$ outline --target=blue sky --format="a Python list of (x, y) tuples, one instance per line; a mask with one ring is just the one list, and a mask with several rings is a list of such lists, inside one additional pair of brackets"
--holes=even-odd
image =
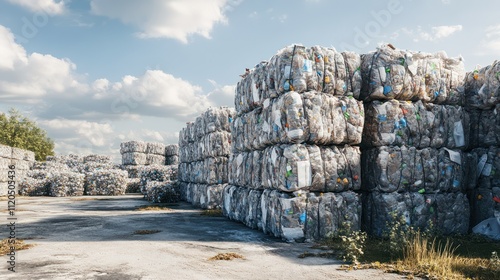
[(39, 123), (56, 143), (56, 153), (97, 153), (108, 154), (119, 160), (119, 142), (131, 140), (159, 141), (167, 144), (176, 143), (178, 132), (184, 125), (210, 106), (233, 106), (234, 88), (244, 70), (274, 55), (279, 49), (291, 44), (320, 45), (364, 53), (374, 50), (380, 43), (391, 43), (399, 48), (427, 52), (446, 51), (449, 56), (464, 56), (467, 71), (473, 70), (477, 65), (486, 66), (500, 56), (500, 22), (497, 15), (500, 3), (495, 1), (482, 4), (459, 0), (412, 0), (337, 1), (317, 0), (135, 0), (0, 0), (0, 112), (15, 107)]

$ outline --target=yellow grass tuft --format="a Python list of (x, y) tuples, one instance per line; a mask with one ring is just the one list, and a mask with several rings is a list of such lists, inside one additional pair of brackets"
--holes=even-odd
[(237, 259), (244, 259), (244, 256), (243, 256), (239, 254), (230, 252), (231, 253), (219, 253), (213, 257), (209, 258), (210, 261), (221, 260), (228, 260), (226, 261)]
[[(0, 256), (6, 255), (6, 254), (10, 253), (10, 248), (12, 244), (9, 244), (8, 241), (10, 239), (4, 239), (0, 241)], [(20, 239), (16, 239), (15, 248), (16, 251), (28, 249), (36, 245), (33, 244), (28, 244), (24, 243), (24, 240)]]

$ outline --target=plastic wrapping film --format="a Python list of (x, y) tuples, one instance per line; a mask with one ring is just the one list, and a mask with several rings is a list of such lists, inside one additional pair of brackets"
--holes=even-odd
[(142, 141), (131, 141), (127, 142), (122, 142), (120, 145), (120, 152), (121, 154), (128, 153), (136, 152), (141, 153), (146, 153), (147, 149), (147, 143)]
[(183, 182), (179, 182), (179, 186), (181, 197), (181, 199), (190, 203), (197, 207), (204, 209), (218, 209), (222, 208), (223, 200), (223, 191), (227, 184), (216, 184), (212, 185), (191, 183)]
[(338, 97), (316, 92), (309, 92), (302, 94), (295, 92), (289, 92), (272, 101), (266, 100), (263, 107), (237, 117), (232, 124), (232, 143), (235, 151), (245, 151), (258, 150), (272, 145), (290, 143), (306, 143), (324, 145), (333, 145), (348, 144), (355, 145), (361, 143), (364, 120), (364, 111), (362, 103), (350, 97)]
[(332, 48), (327, 48), (319, 46), (307, 47), (300, 45), (291, 45), (282, 49), (268, 61), (263, 61), (243, 75), (243, 79), (237, 84), (235, 100), (236, 110), (239, 114), (247, 112), (263, 105), (265, 99), (277, 97), (282, 94), (291, 91), (295, 91), (301, 93), (309, 91), (317, 91), (339, 96), (353, 93), (355, 98), (359, 97), (361, 86), (361, 77), (360, 68), (361, 60), (358, 54), (351, 52), (345, 52), (341, 53)]
[(450, 150), (445, 148), (439, 149), (428, 148), (422, 149), (417, 149), (414, 147), (392, 147), (385, 146), (362, 151), (362, 156), (363, 184), (362, 189), (369, 191), (392, 192), (404, 192), (408, 191), (426, 193), (451, 192), (464, 192), (466, 184), (464, 174), (467, 169), (462, 151), (456, 150)]
[(439, 52), (434, 54), (410, 51), (399, 50), (388, 44), (380, 47), (374, 52), (362, 55), (361, 69), (363, 80), (363, 88), (361, 92), (361, 98), (366, 101), (371, 100), (387, 100), (391, 99), (406, 100), (419, 100), (439, 104), (447, 104), (458, 105), (463, 104), (464, 94), (464, 87), (465, 69), (462, 57), (454, 58), (448, 58), (445, 52)]
[(50, 183), (48, 191), (49, 196), (59, 197), (70, 196), (80, 196), (84, 194), (84, 186), (85, 176), (79, 173), (68, 171), (64, 172), (56, 172), (52, 173), (49, 179)]
[(479, 223), (489, 218), (498, 217), (500, 214), (500, 188), (499, 186), (491, 188), (481, 188), (473, 189), (468, 191), (468, 199), (469, 197), (471, 215), (470, 226), (473, 227)]
[(488, 109), (493, 107), (500, 103), (500, 61), (495, 61), (490, 65), (467, 73), (465, 79), (465, 88), (466, 106), (468, 107), (482, 109)]
[(213, 132), (208, 134), (201, 137), (199, 141), (185, 144), (180, 146), (179, 151), (179, 158), (180, 162), (188, 162), (199, 161), (211, 157), (216, 157), (229, 156), (231, 149), (231, 134), (225, 130), (220, 132)]
[(140, 187), (141, 187), (141, 183), (139, 178), (128, 178), (126, 185), (126, 188), (125, 193), (139, 193), (141, 192)]
[(500, 147), (492, 146), (488, 148), (479, 148), (464, 154), (468, 173), (467, 180), (467, 189), (471, 190), (479, 188), (487, 189), (500, 188)]
[(239, 186), (246, 186), (254, 189), (271, 188), (286, 192), (291, 192), (302, 190), (325, 192), (340, 192), (350, 190), (359, 190), (361, 186), (361, 155), (359, 147), (345, 145), (340, 147), (336, 146), (321, 146), (298, 144), (267, 147), (265, 150), (233, 154), (229, 160), (229, 183)]
[(173, 156), (178, 156), (179, 154), (179, 145), (177, 144), (173, 144), (169, 145), (166, 145), (165, 148), (165, 155), (166, 157)]
[(367, 147), (392, 146), (398, 146), (405, 145), (420, 148), (428, 148), (426, 147), (439, 148), (446, 147), (452, 149), (464, 149), (469, 147), (470, 126), (474, 123), (470, 121), (469, 113), (459, 106), (449, 105), (425, 104), (420, 101), (414, 102), (392, 100), (384, 102), (374, 101), (366, 104), (365, 113), (366, 114), (362, 145)]
[(5, 158), (6, 158), (10, 159), (12, 155), (12, 148), (9, 146), (4, 145), (0, 144), (0, 157)]
[(128, 173), (122, 170), (114, 169), (112, 170), (98, 170), (89, 175), (86, 176), (85, 193), (88, 195), (120, 195), (125, 194), (127, 183)]
[(12, 147), (12, 151), (11, 158), (17, 160), (21, 160), (33, 162), (35, 161), (35, 156), (34, 152), (27, 150), (22, 149), (14, 147)]
[(480, 110), (476, 109), (470, 110), (471, 127), (470, 130), (470, 141), (474, 147), (479, 147), (500, 146), (500, 104), (497, 104), (496, 106), (488, 110)]
[(224, 157), (219, 157), (215, 158), (208, 158), (202, 161), (199, 161), (187, 163), (179, 163), (179, 179), (180, 181), (196, 183), (203, 184), (222, 184), (228, 182), (228, 158)]
[(199, 116), (197, 117), (195, 122), (188, 122), (185, 128), (182, 129), (179, 134), (179, 149), (183, 146), (188, 143), (199, 142), (203, 136), (215, 132), (219, 132), (223, 131), (230, 132), (230, 123), (233, 121), (235, 114), (234, 108), (224, 107), (220, 107), (218, 108), (210, 108)]
[(122, 153), (122, 164), (125, 165), (146, 165), (147, 163), (147, 154), (138, 152), (125, 152), (127, 153)]
[(152, 181), (165, 182), (169, 182), (177, 180), (178, 176), (178, 168), (179, 167), (175, 166), (155, 165), (146, 166), (141, 169), (140, 178), (141, 191), (145, 196), (147, 193), (147, 186), (148, 182)]
[(307, 217), (305, 225), (305, 234), (306, 240), (319, 240), (339, 233), (339, 231), (343, 229), (344, 223), (349, 223), (351, 230), (361, 230), (361, 225), (362, 205), (360, 196), (356, 193), (349, 191), (348, 192), (334, 193), (310, 193), (307, 197)]
[(365, 230), (370, 234), (377, 236), (382, 236), (388, 232), (387, 224), (391, 221), (391, 213), (404, 217), (407, 224), (424, 229), (428, 227), (430, 222), (432, 222), (433, 228), (446, 235), (453, 234), (466, 234), (469, 228), (470, 210), (469, 203), (466, 195), (462, 193), (450, 193), (422, 194), (413, 192), (399, 193), (384, 193), (375, 192), (365, 194), (363, 198), (363, 220), (362, 224)]
[(180, 195), (178, 187), (177, 182), (166, 182), (150, 181), (147, 185), (148, 192), (146, 196), (147, 200), (153, 203), (175, 203), (180, 201)]

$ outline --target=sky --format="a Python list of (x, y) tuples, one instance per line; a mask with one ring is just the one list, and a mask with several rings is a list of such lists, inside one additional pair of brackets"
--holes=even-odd
[(396, 48), (427, 52), (445, 51), (451, 57), (463, 56), (467, 72), (490, 64), (500, 56), (500, 23), (497, 12), (500, 8), (500, 1), (473, 2), (462, 0), (382, 0), (360, 1), (315, 0), (75, 0), (0, 0), (0, 113), (15, 108), (41, 126), (54, 141), (56, 155), (94, 153), (110, 155), (116, 163), (120, 161), (119, 147), (121, 142), (139, 140), (172, 144), (177, 143), (179, 130), (209, 107), (226, 106), (234, 107), (234, 90), (245, 69), (273, 56), (280, 49), (291, 44), (318, 45), (363, 53), (375, 50), (382, 43), (392, 43)]

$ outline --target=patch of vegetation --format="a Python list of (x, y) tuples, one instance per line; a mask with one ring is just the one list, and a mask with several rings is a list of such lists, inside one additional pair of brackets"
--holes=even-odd
[(153, 234), (161, 232), (160, 230), (137, 230), (133, 233), (137, 235), (142, 235)]
[(219, 217), (223, 216), (223, 214), (222, 209), (206, 209), (205, 211), (204, 209), (200, 215), (204, 216)]
[(54, 142), (47, 136), (47, 132), (39, 127), (35, 122), (21, 115), (19, 111), (12, 108), (10, 109), (8, 114), (0, 113), (0, 144), (2, 144), (32, 151), (35, 153), (35, 159), (38, 161), (45, 161), (46, 157), (54, 155)]
[[(9, 244), (8, 241), (10, 239), (4, 239), (0, 241), (0, 256), (6, 255), (6, 254), (10, 253), (10, 248), (12, 244)], [(24, 243), (24, 240), (20, 239), (16, 239), (15, 248), (16, 251), (28, 249), (34, 246), (34, 244), (28, 244)]]
[(213, 257), (209, 258), (210, 261), (221, 260), (225, 260), (227, 261), (237, 259), (245, 259), (244, 256), (241, 255), (236, 253), (231, 252), (229, 253), (219, 253)]
[[(500, 251), (500, 242), (477, 235), (440, 236), (434, 231), (432, 225), (427, 226), (425, 232), (407, 225), (404, 219), (396, 216), (392, 224), (388, 225), (391, 230), (382, 238), (368, 237), (358, 263), (351, 260), (348, 265), (341, 266), (341, 270), (363, 269), (367, 268), (380, 269), (389, 272), (404, 275), (411, 279), (416, 276), (428, 279), (500, 279), (500, 259), (498, 255)], [(330, 252), (330, 257), (346, 256), (346, 245), (358, 246), (355, 239), (343, 244), (343, 240), (334, 236), (324, 239), (312, 248), (328, 251), (339, 252), (335, 254)], [(319, 255), (306, 252), (298, 257), (316, 257)]]
[(173, 209), (169, 207), (177, 205), (175, 204), (155, 204), (153, 205), (147, 205), (139, 206), (134, 210), (137, 211), (173, 211)]

